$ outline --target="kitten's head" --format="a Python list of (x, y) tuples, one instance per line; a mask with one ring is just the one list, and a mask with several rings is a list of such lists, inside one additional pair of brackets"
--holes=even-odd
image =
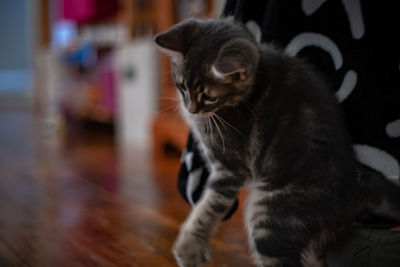
[(210, 115), (218, 110), (228, 107), (236, 106), (249, 95), (256, 71), (259, 58), (259, 54), (256, 41), (243, 24), (236, 23), (231, 19), (223, 19), (202, 21), (191, 19), (176, 25), (155, 37), (154, 41), (162, 50), (170, 56), (172, 64), (171, 69), (173, 80), (180, 94), (182, 103), (188, 112), (195, 114)]

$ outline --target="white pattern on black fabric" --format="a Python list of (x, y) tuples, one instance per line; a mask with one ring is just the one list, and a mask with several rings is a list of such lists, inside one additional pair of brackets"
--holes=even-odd
[[(400, 184), (400, 169), (398, 161), (392, 156), (383, 150), (367, 145), (354, 145), (354, 149), (357, 155), (359, 161), (381, 172), (389, 179)], [(336, 70), (340, 69), (343, 64), (343, 59), (342, 54), (335, 42), (326, 36), (318, 33), (306, 32), (297, 35), (290, 41), (285, 52), (294, 56), (298, 54), (303, 48), (313, 46), (325, 50), (331, 57)], [(361, 5), (359, 0), (342, 0), (343, 5), (350, 25), (351, 34), (354, 39), (361, 39), (365, 32), (364, 20), (362, 14)], [(357, 85), (358, 77), (357, 73), (353, 70), (347, 71), (339, 88), (335, 94), (339, 102), (343, 102), (353, 91)], [(310, 16), (320, 8), (327, 0), (302, 0), (302, 8), (303, 12), (306, 16)], [(396, 120), (386, 125), (386, 132), (388, 136), (396, 138), (400, 136), (400, 120)]]
[(398, 119), (396, 120), (391, 122), (386, 125), (386, 132), (389, 137), (396, 138), (400, 137), (400, 119)]
[(339, 49), (335, 43), (328, 37), (318, 33), (310, 32), (305, 32), (297, 35), (291, 40), (287, 46), (285, 51), (289, 54), (294, 56), (298, 54), (300, 51), (306, 47), (310, 47), (314, 46), (320, 48), (329, 53), (333, 61), (336, 70), (340, 69), (343, 63), (342, 55)]
[(359, 0), (342, 0), (342, 4), (343, 4), (348, 17), (351, 31), (353, 38), (357, 39), (361, 39), (365, 33), (365, 29), (363, 17), (362, 15), (361, 4)]
[(353, 145), (354, 150), (356, 154), (358, 160), (362, 163), (380, 172), (393, 182), (400, 185), (400, 167), (398, 161), (392, 156), (386, 152), (375, 147), (367, 145), (355, 144), (357, 145)]
[(183, 163), (185, 159), (185, 156), (187, 152), (187, 148), (184, 148), (181, 155), (181, 163)]
[(308, 16), (312, 15), (315, 11), (319, 9), (322, 4), (328, 0), (303, 0), (302, 3), (302, 7), (303, 13), (307, 15)]
[(193, 206), (195, 205), (195, 201), (193, 199), (193, 195), (195, 191), (198, 187), (200, 183), (202, 174), (204, 169), (205, 168), (201, 167), (199, 169), (193, 170), (189, 173), (187, 186), (186, 187), (186, 196), (190, 204)]
[(261, 29), (257, 23), (253, 20), (251, 20), (246, 23), (246, 26), (250, 32), (251, 32), (257, 43), (261, 43), (262, 33)]
[[(341, 0), (348, 18), (351, 32), (354, 39), (361, 39), (365, 32), (364, 20), (362, 15), (361, 4), (359, 0)], [(302, 9), (304, 14), (308, 16), (312, 15), (315, 12), (328, 0), (302, 0)]]
[(351, 70), (349, 70), (345, 75), (341, 85), (337, 91), (336, 94), (336, 96), (339, 102), (343, 102), (352, 92), (355, 88), (357, 83), (358, 77), (357, 73), (355, 71)]
[(193, 161), (193, 157), (194, 155), (192, 151), (188, 151), (184, 153), (183, 156), (184, 163), (186, 164), (186, 167), (189, 173), (190, 172), (192, 171)]
[[(297, 35), (291, 40), (286, 48), (287, 53), (294, 56), (298, 54), (303, 48), (312, 46), (320, 48), (325, 51), (328, 52), (332, 59), (336, 70), (340, 69), (343, 64), (343, 58), (341, 53), (339, 49), (335, 43), (328, 37), (318, 33), (306, 32)], [(353, 70), (348, 70), (345, 75), (341, 85), (337, 91), (336, 96), (339, 102), (344, 101), (352, 92), (356, 86), (358, 78), (357, 73)]]

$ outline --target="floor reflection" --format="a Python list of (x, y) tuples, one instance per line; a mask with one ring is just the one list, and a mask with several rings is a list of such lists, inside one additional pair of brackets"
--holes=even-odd
[[(171, 248), (181, 223), (191, 208), (179, 196), (176, 189), (176, 175), (180, 162), (157, 163), (149, 152), (127, 148), (116, 142), (110, 129), (91, 127), (89, 131), (73, 131), (67, 134), (59, 134), (52, 137), (42, 134), (41, 126), (30, 113), (18, 112), (7, 112), (0, 115), (0, 266), (139, 266), (176, 266), (171, 252)], [(216, 251), (214, 263), (209, 266), (236, 266), (248, 266), (247, 247), (241, 221), (241, 213), (237, 212), (233, 219), (227, 222), (211, 244)]]

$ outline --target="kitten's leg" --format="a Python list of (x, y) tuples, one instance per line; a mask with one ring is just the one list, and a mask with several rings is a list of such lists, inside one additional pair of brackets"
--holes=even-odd
[[(282, 206), (280, 199), (287, 197), (287, 191), (283, 189), (274, 190), (273, 192), (262, 190), (262, 183), (258, 186), (251, 186), (247, 203), (246, 216), (246, 224), (249, 236), (249, 242), (256, 265), (262, 267), (323, 267), (327, 266), (323, 256), (325, 252), (315, 250), (314, 239), (318, 234), (300, 219), (289, 215), (283, 216), (286, 212), (286, 207)], [(270, 209), (270, 205), (273, 205), (280, 210), (279, 214)]]
[(180, 267), (197, 267), (210, 260), (210, 256), (208, 246), (208, 241), (213, 232), (216, 230), (219, 223), (230, 209), (234, 203), (238, 193), (245, 180), (238, 177), (229, 171), (221, 169), (212, 173), (208, 184), (202, 197), (196, 206), (192, 210), (189, 216), (181, 227), (180, 232), (174, 246), (174, 254)]

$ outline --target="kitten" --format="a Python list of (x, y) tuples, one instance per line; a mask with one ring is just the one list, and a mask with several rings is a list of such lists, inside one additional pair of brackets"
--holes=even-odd
[(340, 116), (337, 100), (310, 66), (267, 45), (257, 43), (245, 26), (230, 19), (206, 20), (189, 20), (176, 25), (155, 38), (155, 43), (172, 58), (171, 72), (180, 96), (183, 115), (193, 131), (211, 171), (209, 181), (201, 199), (182, 226), (174, 247), (174, 254), (181, 267), (200, 266), (210, 259), (208, 244), (209, 239), (233, 204), (241, 187), (248, 183), (249, 191), (245, 218), (250, 246), (257, 266), (326, 266), (325, 260), (326, 246), (348, 228), (362, 209), (383, 207), (382, 212), (391, 212), (396, 208), (388, 204), (398, 198), (397, 191), (391, 192), (390, 199), (384, 199), (368, 184), (373, 183), (379, 187), (393, 188), (370, 170), (361, 171), (356, 161)]

